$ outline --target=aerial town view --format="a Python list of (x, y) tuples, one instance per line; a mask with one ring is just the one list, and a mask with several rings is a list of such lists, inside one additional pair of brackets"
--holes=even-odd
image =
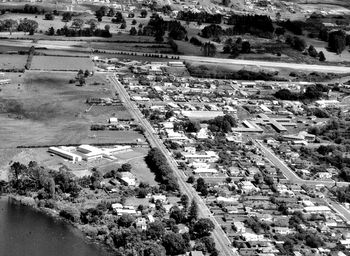
[(350, 256), (350, 0), (0, 0), (0, 256), (314, 256)]

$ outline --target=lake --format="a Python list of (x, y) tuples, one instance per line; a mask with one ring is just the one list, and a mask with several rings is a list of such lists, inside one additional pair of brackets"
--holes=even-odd
[(84, 239), (84, 235), (77, 229), (62, 221), (54, 219), (42, 213), (35, 211), (28, 207), (12, 203), (8, 199), (4, 197), (0, 199), (0, 255), (3, 256), (109, 256), (110, 254), (106, 252), (101, 248), (94, 244), (90, 244)]

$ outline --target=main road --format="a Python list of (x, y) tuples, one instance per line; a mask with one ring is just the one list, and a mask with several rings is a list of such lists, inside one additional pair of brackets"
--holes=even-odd
[(190, 198), (195, 200), (198, 204), (199, 216), (211, 219), (215, 225), (215, 228), (212, 233), (215, 240), (218, 249), (221, 254), (229, 256), (232, 255), (239, 255), (231, 249), (231, 242), (219, 224), (206, 205), (204, 201), (197, 193), (191, 185), (186, 182), (186, 176), (182, 171), (178, 169), (177, 164), (164, 145), (160, 138), (153, 132), (154, 130), (150, 123), (146, 120), (139, 109), (133, 101), (131, 101), (129, 95), (122, 84), (119, 81), (116, 76), (112, 75), (108, 75), (108, 77), (115, 89), (118, 93), (121, 99), (137, 121), (143, 126), (145, 130), (144, 134), (147, 139), (152, 147), (158, 147), (162, 151), (179, 182), (180, 190)]

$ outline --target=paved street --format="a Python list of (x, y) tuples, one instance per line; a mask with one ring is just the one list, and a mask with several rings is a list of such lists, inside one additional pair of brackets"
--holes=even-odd
[(213, 236), (216, 241), (217, 248), (222, 255), (236, 255), (229, 247), (231, 243), (219, 224), (213, 216), (203, 200), (197, 193), (194, 189), (190, 184), (186, 183), (187, 178), (183, 172), (177, 168), (177, 165), (174, 159), (170, 156), (169, 152), (164, 145), (157, 135), (153, 133), (153, 129), (149, 122), (145, 119), (140, 111), (134, 102), (130, 100), (130, 98), (127, 92), (122, 85), (115, 76), (110, 75), (108, 77), (111, 81), (116, 91), (118, 92), (121, 99), (137, 121), (143, 126), (145, 130), (144, 134), (147, 139), (152, 147), (158, 147), (162, 152), (167, 159), (169, 164), (173, 170), (175, 175), (178, 179), (180, 187), (180, 191), (188, 196), (190, 200), (195, 199), (198, 205), (199, 213), (200, 217), (209, 218), (212, 220), (215, 225), (215, 228), (213, 232)]

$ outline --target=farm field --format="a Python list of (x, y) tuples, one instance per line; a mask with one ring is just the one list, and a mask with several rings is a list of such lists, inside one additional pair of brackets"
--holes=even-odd
[(3, 70), (20, 69), (24, 69), (28, 56), (26, 55), (14, 55), (0, 54), (0, 69)]
[[(40, 146), (88, 143), (120, 143), (135, 142), (139, 138), (144, 140), (143, 135), (133, 131), (115, 131), (93, 132), (89, 130), (92, 123), (106, 121), (109, 113), (118, 113), (118, 110), (127, 111), (118, 107), (111, 106), (107, 112), (105, 108), (96, 109), (94, 113), (85, 112), (89, 105), (85, 104), (87, 98), (92, 97), (113, 97), (112, 91), (102, 75), (97, 74), (92, 78), (87, 78), (87, 85), (83, 87), (78, 87), (67, 82), (74, 77), (76, 73), (44, 72), (27, 72), (23, 75), (19, 76), (12, 76), (12, 84), (1, 87), (0, 98), (0, 137), (1, 143), (0, 148), (11, 148), (19, 146), (40, 145)], [(99, 81), (98, 85), (95, 84)]]
[(64, 71), (68, 71), (72, 70), (76, 71), (81, 69), (85, 70), (87, 69), (91, 71), (93, 68), (93, 64), (90, 58), (82, 57), (73, 57), (51, 56), (34, 56), (31, 67), (32, 70), (51, 70), (55, 71), (59, 70)]

